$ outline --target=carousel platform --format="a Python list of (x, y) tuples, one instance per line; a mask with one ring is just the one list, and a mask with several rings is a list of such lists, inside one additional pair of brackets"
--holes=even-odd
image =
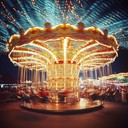
[(102, 102), (98, 100), (92, 101), (88, 99), (82, 98), (81, 98), (79, 102), (69, 103), (44, 103), (28, 104), (24, 104), (26, 105), (22, 104), (20, 105), (22, 109), (28, 110), (29, 111), (41, 113), (54, 114), (71, 114), (82, 113), (86, 113), (102, 109), (103, 107), (103, 102)]

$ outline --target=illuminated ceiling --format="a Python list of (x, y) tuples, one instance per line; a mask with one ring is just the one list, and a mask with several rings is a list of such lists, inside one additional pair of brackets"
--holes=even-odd
[(94, 26), (99, 28), (102, 30), (106, 28), (107, 30), (108, 28), (109, 35), (113, 34), (116, 38), (121, 47), (126, 48), (128, 48), (128, 41), (127, 43), (128, 35), (128, 7), (126, 2), (125, 1), (127, 0), (1, 0), (0, 5), (0, 52), (7, 52), (6, 48), (6, 44), (8, 39), (13, 34), (19, 34), (19, 29), (22, 28), (25, 32), (28, 28), (37, 26), (39, 27), (43, 27), (43, 29), (46, 22), (50, 22), (53, 28), (56, 25), (60, 24), (65, 22), (75, 26), (77, 26), (78, 22), (83, 22), (86, 28), (87, 27)]
[(103, 32), (99, 29), (95, 27), (90, 27), (84, 28), (84, 25), (81, 21), (77, 26), (79, 27), (75, 27), (69, 24), (62, 24), (55, 26), (57, 27), (51, 28), (51, 27), (50, 23), (46, 23), (44, 28), (35, 27), (28, 29), (24, 34), (24, 30), (20, 30), (20, 35), (13, 35), (9, 40), (7, 45), (9, 53), (9, 57), (12, 62), (22, 67), (25, 67), (31, 69), (36, 69), (42, 70), (51, 68), (51, 64), (54, 65), (60, 64), (60, 65), (64, 64), (65, 65), (79, 65), (81, 70), (85, 69), (89, 69), (103, 66), (113, 62), (117, 56), (118, 46), (118, 44), (114, 36), (108, 35), (107, 36), (108, 32), (109, 31), (105, 30)]

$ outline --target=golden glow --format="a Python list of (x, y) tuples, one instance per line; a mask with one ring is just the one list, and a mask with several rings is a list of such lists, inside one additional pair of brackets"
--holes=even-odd
[[(95, 27), (90, 27), (86, 28), (76, 27), (72, 25), (64, 23), (56, 26), (50, 29), (50, 22), (49, 25), (44, 28), (34, 27), (29, 29), (21, 35), (13, 35), (9, 40), (7, 46), (9, 53), (9, 57), (11, 61), (21, 67), (21, 73), (25, 78), (20, 77), (22, 81), (25, 80), (28, 70), (29, 69), (34, 70), (29, 74), (33, 75), (31, 76), (37, 84), (39, 80), (40, 71), (44, 70), (47, 71), (47, 81), (51, 90), (61, 90), (65, 89), (72, 90), (76, 97), (79, 97), (78, 87), (79, 89), (79, 74), (80, 70), (87, 69), (91, 70), (95, 68), (99, 68), (110, 63), (114, 61), (117, 56), (118, 46), (116, 39), (112, 36), (107, 36), (99, 29)], [(53, 95), (58, 103), (58, 97), (54, 94)]]
[(66, 51), (67, 47), (68, 39), (66, 37), (63, 41), (64, 46), (63, 44), (64, 48), (63, 46), (64, 52), (64, 63), (66, 63), (67, 55)]
[(55, 60), (58, 64), (58, 61), (55, 55), (49, 50), (44, 47), (42, 47), (36, 44), (32, 43), (30, 43), (30, 46), (34, 46), (38, 48), (42, 49), (51, 54), (51, 55)]
[[(29, 54), (36, 55), (43, 58), (49, 62), (50, 63), (51, 63), (50, 60), (43, 56), (35, 52), (29, 51), (23, 51), (17, 50), (13, 50), (13, 53), (25, 53)], [(10, 58), (11, 58), (11, 57), (10, 56)]]
[[(110, 52), (107, 51), (105, 52), (103, 52), (91, 53), (90, 54), (86, 56), (81, 59), (80, 60), (78, 63), (79, 65), (83, 60), (88, 58), (89, 59), (91, 57), (98, 55), (103, 55), (108, 54), (106, 55), (116, 53), (113, 51), (108, 51)], [(99, 59), (99, 60), (103, 60), (101, 59), (103, 58)], [(111, 58), (112, 60), (114, 59), (112, 58)], [(109, 59), (108, 60), (109, 62)]]
[[(99, 44), (93, 44), (93, 45), (85, 47), (78, 51), (73, 58), (71, 62), (73, 62), (78, 55), (85, 50), (90, 49), (88, 48), (93, 47)], [(94, 40), (91, 40), (87, 42), (92, 42)]]

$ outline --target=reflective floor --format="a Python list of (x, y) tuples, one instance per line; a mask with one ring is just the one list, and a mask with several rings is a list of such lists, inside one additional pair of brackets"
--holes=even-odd
[(74, 112), (78, 110), (78, 111), (83, 110), (81, 111), (86, 110), (90, 110), (101, 107), (102, 105), (103, 107), (103, 103), (101, 101), (97, 100), (93, 101), (88, 99), (82, 98), (81, 97), (80, 101), (76, 102), (66, 103), (49, 103), (51, 102), (45, 103), (26, 103), (28, 104), (24, 103), (21, 103), (21, 107), (25, 109), (35, 111), (37, 110), (37, 112), (47, 112), (45, 111), (50, 112), (68, 112), (72, 111), (70, 112), (74, 111)]
[(128, 105), (126, 104), (110, 102), (104, 102), (104, 108), (97, 111), (92, 112), (88, 113), (74, 114), (62, 115), (37, 113), (35, 112), (27, 111), (21, 108), (19, 102), (9, 102), (11, 103), (1, 104), (0, 105), (0, 128), (128, 128)]

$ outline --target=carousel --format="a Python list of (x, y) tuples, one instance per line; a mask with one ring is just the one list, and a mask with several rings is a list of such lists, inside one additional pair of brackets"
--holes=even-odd
[(128, 72), (125, 73), (121, 72), (123, 73), (112, 74), (108, 76), (104, 76), (98, 79), (103, 82), (107, 85), (111, 85), (116, 87), (117, 85), (117, 87), (120, 86), (124, 86), (125, 87), (126, 86), (127, 88), (128, 84)]
[[(47, 90), (51, 98), (50, 102), (55, 103), (61, 103), (62, 99), (64, 103), (70, 102), (66, 93), (71, 94), (74, 98), (76, 103), (80, 103), (80, 85), (79, 74), (81, 71), (85, 71), (91, 75), (90, 71), (95, 70), (98, 68), (103, 67), (110, 64), (114, 61), (117, 56), (118, 48), (118, 44), (114, 36), (108, 34), (108, 30), (106, 29), (102, 31), (96, 27), (88, 27), (86, 28), (82, 22), (78, 22), (77, 27), (66, 23), (58, 25), (54, 27), (51, 27), (51, 24), (47, 22), (44, 26), (46, 28), (33, 27), (25, 31), (21, 28), (18, 35), (12, 35), (7, 44), (7, 48), (9, 53), (9, 57), (12, 63), (13, 63), (19, 67), (18, 79), (21, 86), (27, 81), (31, 81), (31, 86), (39, 87), (45, 85), (44, 82), (45, 81), (48, 83)], [(64, 97), (60, 99), (60, 95), (64, 95)], [(97, 73), (95, 71), (95, 76)]]

